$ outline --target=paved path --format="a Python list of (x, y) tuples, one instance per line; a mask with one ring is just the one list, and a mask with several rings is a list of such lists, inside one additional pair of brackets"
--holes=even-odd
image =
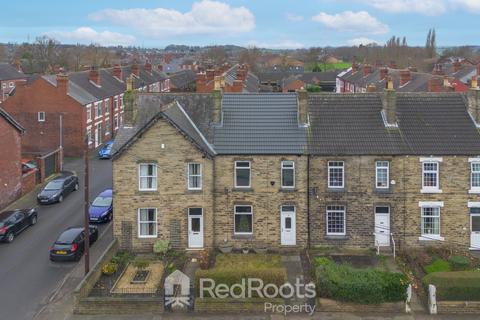
[[(65, 170), (75, 170), (80, 177), (80, 190), (69, 195), (62, 203), (38, 207), (38, 223), (34, 226), (29, 228), (16, 237), (12, 244), (0, 243), (0, 288), (1, 292), (0, 307), (0, 319), (22, 320), (26, 319), (31, 320), (34, 316), (50, 299), (52, 295), (65, 280), (67, 275), (82, 262), (72, 263), (54, 263), (49, 260), (48, 250), (61, 232), (71, 226), (83, 225), (83, 163), (81, 159), (69, 159), (65, 164)], [(112, 185), (111, 161), (101, 161), (94, 159), (91, 163), (91, 185), (90, 194), (92, 198), (106, 188)], [(36, 206), (37, 189), (13, 203), (9, 208), (23, 208)], [(107, 229), (107, 225), (102, 225), (99, 230), (101, 234)], [(98, 246), (94, 244), (92, 248)]]

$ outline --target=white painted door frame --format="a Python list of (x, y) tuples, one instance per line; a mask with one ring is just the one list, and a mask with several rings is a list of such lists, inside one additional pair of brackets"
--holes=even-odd
[[(188, 247), (195, 249), (204, 247), (204, 235), (203, 212), (203, 208), (188, 208)], [(200, 209), (202, 213), (193, 213), (192, 209)]]
[[(296, 212), (295, 207), (291, 206), (282, 206), (281, 209), (280, 219), (281, 233), (281, 244), (286, 246), (291, 245), (296, 245)], [(284, 210), (285, 207), (293, 207), (293, 210)]]

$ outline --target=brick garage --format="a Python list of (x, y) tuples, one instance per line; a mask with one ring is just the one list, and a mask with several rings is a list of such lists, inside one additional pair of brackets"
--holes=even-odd
[(2, 155), (0, 158), (0, 208), (4, 208), (10, 203), (22, 195), (22, 179), (21, 156), (21, 141), (24, 130), (22, 126), (10, 115), (1, 108), (0, 109), (0, 148)]

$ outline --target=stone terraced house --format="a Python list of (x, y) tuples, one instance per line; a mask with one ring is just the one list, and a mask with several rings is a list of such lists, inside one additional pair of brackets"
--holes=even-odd
[(126, 106), (124, 127), (119, 130), (114, 145), (113, 178), (115, 216), (114, 233), (122, 248), (137, 251), (150, 251), (155, 239), (169, 239), (175, 248), (192, 249), (217, 247), (226, 243), (239, 248), (246, 245), (263, 246), (276, 250), (304, 248), (310, 246), (335, 246), (354, 247), (397, 246), (449, 245), (464, 249), (480, 249), (480, 89), (474, 87), (467, 93), (397, 93), (393, 90), (375, 93), (341, 95), (329, 93), (239, 93), (140, 94), (133, 105)]

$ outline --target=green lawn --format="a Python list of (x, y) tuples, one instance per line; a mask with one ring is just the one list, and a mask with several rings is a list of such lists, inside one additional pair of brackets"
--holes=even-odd
[[(339, 69), (345, 69), (351, 67), (351, 63), (349, 62), (342, 62), (340, 63), (332, 64), (328, 64), (318, 63), (318, 65), (321, 69), (323, 71), (329, 71)], [(305, 63), (305, 71), (308, 72), (312, 72), (313, 68), (315, 67), (315, 63)]]
[(284, 266), (281, 261), (281, 256), (273, 254), (220, 254), (216, 256), (215, 269), (246, 269), (250, 268), (259, 269), (280, 268)]

